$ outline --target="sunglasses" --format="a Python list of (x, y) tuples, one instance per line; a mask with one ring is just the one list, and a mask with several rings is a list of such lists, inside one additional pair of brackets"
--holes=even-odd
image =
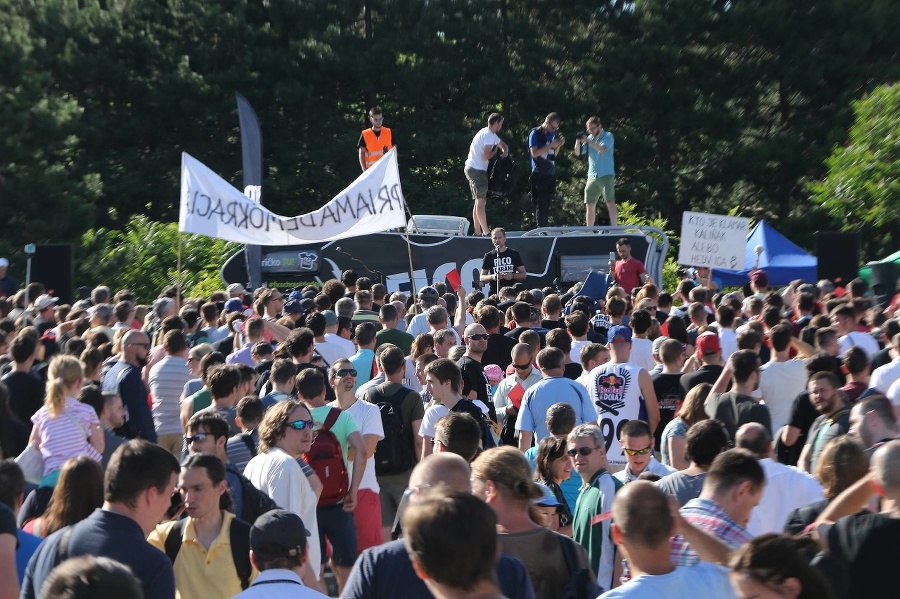
[(314, 425), (314, 420), (295, 420), (297, 421), (288, 422), (287, 425), (295, 430), (299, 430), (312, 429)]
[(513, 364), (514, 368), (518, 370), (523, 370), (527, 369), (531, 367), (531, 366), (530, 362), (529, 364), (521, 365)]
[(631, 449), (623, 447), (623, 451), (630, 456), (634, 456), (638, 455), (641, 456), (649, 454), (651, 451), (651, 446), (648, 446), (642, 449)]
[(195, 442), (201, 442), (208, 436), (212, 435), (212, 433), (198, 433), (189, 436), (185, 436), (185, 442), (189, 445)]
[(488, 340), (490, 335), (486, 334), (475, 334), (469, 336), (468, 339), (479, 341), (482, 340)]
[(143, 347), (148, 350), (152, 347), (150, 343), (131, 343), (128, 345), (135, 346), (139, 346)]
[(335, 372), (334, 377), (337, 378), (342, 378), (346, 376), (356, 377), (358, 373), (356, 369), (342, 369)]
[(601, 448), (582, 447), (577, 449), (571, 449), (566, 452), (570, 457), (574, 457), (579, 454), (584, 457), (591, 455), (595, 451)]

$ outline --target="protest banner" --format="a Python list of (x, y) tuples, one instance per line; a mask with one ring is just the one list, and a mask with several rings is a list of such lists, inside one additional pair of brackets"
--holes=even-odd
[(691, 212), (684, 212), (681, 233), (681, 242), (678, 259), (679, 263), (683, 265), (733, 270), (744, 268), (745, 252), (749, 227), (749, 218)]
[(398, 174), (396, 149), (392, 149), (380, 160), (330, 201), (316, 211), (293, 217), (278, 216), (247, 197), (199, 161), (186, 153), (182, 153), (181, 194), (179, 228), (181, 232), (201, 234), (234, 242), (269, 246), (302, 244), (328, 241), (404, 227), (406, 223), (405, 205)]

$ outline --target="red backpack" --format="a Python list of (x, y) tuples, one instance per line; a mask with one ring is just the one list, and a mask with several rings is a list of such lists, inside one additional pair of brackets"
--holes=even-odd
[(342, 450), (340, 442), (331, 430), (341, 413), (341, 409), (331, 408), (321, 428), (317, 431), (317, 435), (308, 452), (303, 455), (304, 460), (311, 466), (323, 484), (323, 490), (319, 498), (318, 506), (322, 507), (335, 505), (343, 501), (349, 489), (348, 473), (342, 455)]

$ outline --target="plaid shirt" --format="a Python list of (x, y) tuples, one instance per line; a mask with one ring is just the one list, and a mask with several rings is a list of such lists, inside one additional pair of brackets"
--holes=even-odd
[[(732, 548), (736, 549), (752, 539), (752, 535), (742, 526), (729, 517), (725, 511), (717, 504), (711, 500), (698, 498), (690, 501), (680, 510), (681, 515), (689, 522), (697, 527), (713, 534)], [(696, 553), (680, 534), (673, 538), (671, 556), (674, 564), (678, 566), (690, 566), (695, 565), (701, 561)]]

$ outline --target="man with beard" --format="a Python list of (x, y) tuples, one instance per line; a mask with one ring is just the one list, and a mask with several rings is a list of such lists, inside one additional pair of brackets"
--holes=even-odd
[(126, 438), (142, 438), (156, 444), (157, 437), (148, 400), (148, 391), (141, 374), (142, 369), (148, 362), (150, 343), (148, 335), (142, 331), (132, 330), (123, 336), (119, 360), (111, 365), (104, 374), (103, 383), (103, 392), (119, 394), (126, 409), (126, 422), (114, 432)]
[(798, 463), (799, 468), (808, 473), (814, 473), (820, 454), (829, 441), (848, 432), (850, 427), (850, 408), (846, 403), (843, 394), (839, 391), (840, 383), (836, 376), (829, 372), (819, 372), (810, 377), (808, 384), (809, 398), (819, 415), (810, 428), (806, 443), (801, 453)]

